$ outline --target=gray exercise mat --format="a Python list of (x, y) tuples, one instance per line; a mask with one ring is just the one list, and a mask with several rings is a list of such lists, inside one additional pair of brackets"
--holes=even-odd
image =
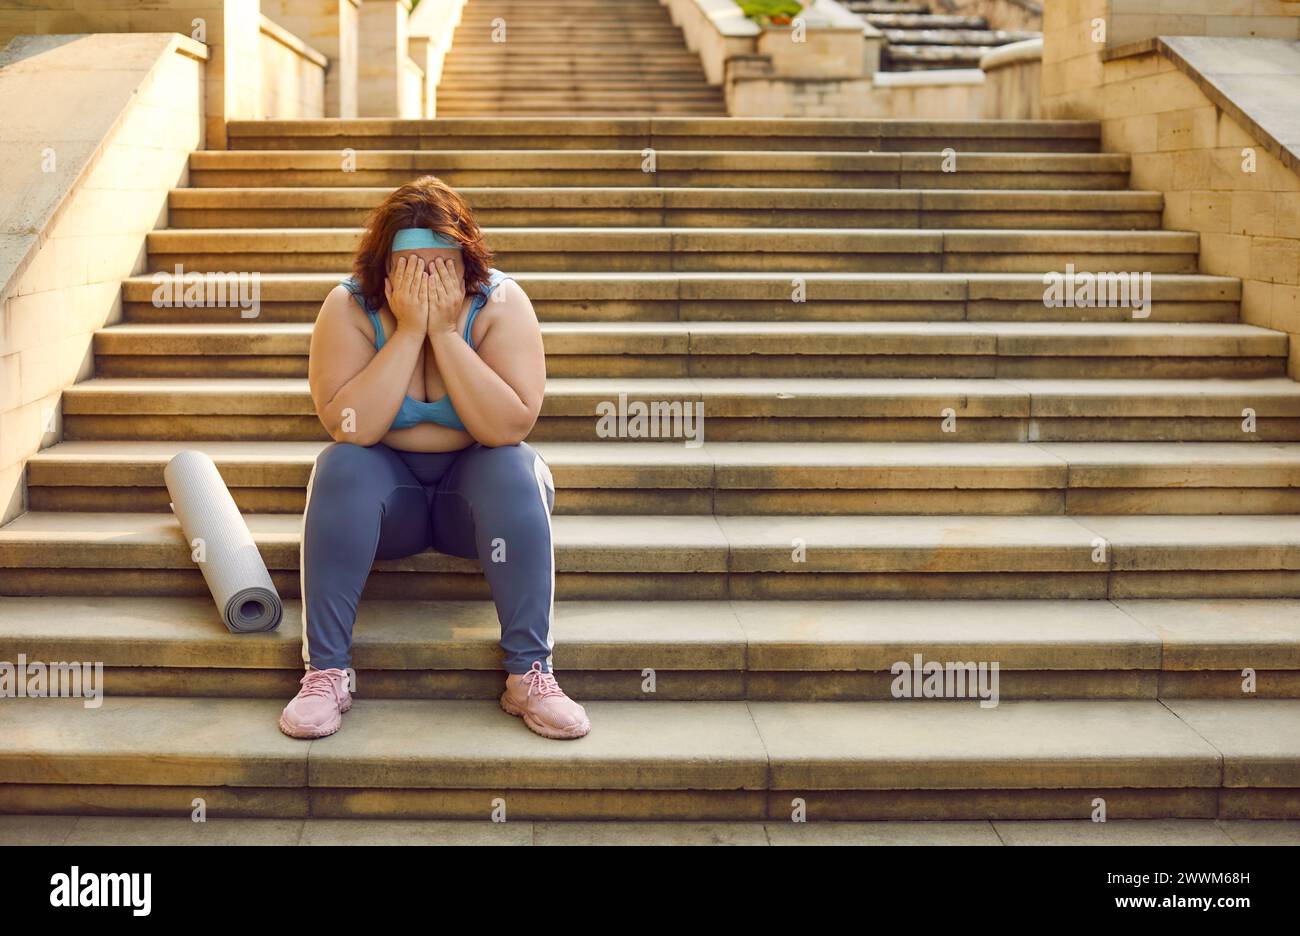
[(257, 632), (274, 630), (282, 619), (283, 607), (267, 569), (234, 500), (210, 457), (199, 451), (188, 450), (178, 453), (165, 467), (164, 476), (172, 507), (192, 552), (201, 540), (202, 560), (197, 563), (229, 630), (233, 632)]

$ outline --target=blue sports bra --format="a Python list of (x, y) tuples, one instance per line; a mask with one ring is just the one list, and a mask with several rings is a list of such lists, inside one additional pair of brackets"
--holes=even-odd
[[(434, 401), (420, 401), (406, 394), (390, 428), (395, 429), (405, 429), (427, 422), (462, 431), (466, 428), (456, 412), (449, 396), (445, 395)], [(479, 291), (472, 301), (468, 314), (463, 335), (465, 341), (473, 348), (472, 327), (478, 313), (486, 303), (493, 290), (510, 277), (495, 268), (489, 270), (489, 280)], [(341, 283), (369, 316), (375, 331), (375, 346), (377, 351), (383, 347), (385, 336), (378, 310), (366, 307), (359, 285), (350, 277)]]

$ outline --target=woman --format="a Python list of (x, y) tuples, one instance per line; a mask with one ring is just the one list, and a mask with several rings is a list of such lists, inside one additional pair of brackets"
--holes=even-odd
[(527, 294), (512, 280), (488, 266), (491, 255), (465, 201), (437, 178), (425, 177), (397, 189), (373, 212), (355, 259), (353, 275), (328, 294), (315, 324), (310, 349), (309, 384), (317, 415), (335, 442), (318, 455), (308, 486), (300, 557), (305, 675), (279, 720), (282, 731), (294, 737), (315, 738), (335, 733), (351, 703), (347, 673), (356, 609), (374, 559), (402, 558), (428, 549), (481, 561), (501, 623), (506, 678), (501, 707), (547, 738), (580, 738), (591, 729), (584, 709), (564, 695), (551, 672), (554, 568), (550, 518), (555, 489), (545, 461), (523, 441), (536, 422), (544, 394), (545, 366), (540, 330)]

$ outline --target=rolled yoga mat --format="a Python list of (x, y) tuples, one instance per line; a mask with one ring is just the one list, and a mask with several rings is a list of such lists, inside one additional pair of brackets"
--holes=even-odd
[(230, 632), (257, 632), (274, 630), (282, 619), (283, 607), (267, 569), (234, 500), (210, 457), (199, 451), (188, 450), (178, 453), (165, 467), (164, 476), (172, 507), (192, 552), (200, 540), (202, 561), (197, 563)]

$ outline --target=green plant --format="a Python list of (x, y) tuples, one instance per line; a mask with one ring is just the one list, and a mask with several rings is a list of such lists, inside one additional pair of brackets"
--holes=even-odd
[(796, 0), (735, 0), (748, 18), (761, 22), (765, 22), (773, 19), (786, 20), (802, 11), (802, 4)]

